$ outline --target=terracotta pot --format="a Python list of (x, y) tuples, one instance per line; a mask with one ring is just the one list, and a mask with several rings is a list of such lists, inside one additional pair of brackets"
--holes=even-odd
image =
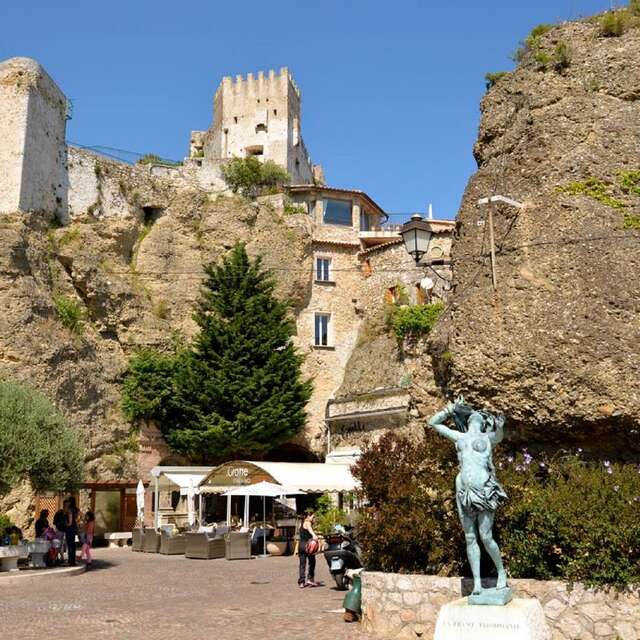
[(287, 541), (267, 541), (266, 549), (268, 553), (274, 556), (282, 556), (286, 551), (287, 545)]

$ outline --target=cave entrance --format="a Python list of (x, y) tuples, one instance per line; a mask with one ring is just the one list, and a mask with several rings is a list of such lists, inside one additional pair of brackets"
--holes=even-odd
[(160, 207), (148, 206), (150, 207), (143, 207), (143, 220), (144, 224), (148, 226), (154, 223), (161, 217), (164, 215), (164, 208)]

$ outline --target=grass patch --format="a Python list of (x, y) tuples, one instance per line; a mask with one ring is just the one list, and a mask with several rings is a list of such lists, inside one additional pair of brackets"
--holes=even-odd
[(137, 160), (137, 164), (145, 165), (150, 164), (155, 164), (164, 166), (175, 167), (183, 165), (178, 161), (174, 161), (163, 158), (156, 154), (149, 153), (144, 155)]
[(154, 316), (160, 319), (167, 319), (169, 314), (169, 308), (167, 302), (164, 300), (159, 300), (153, 305), (152, 312)]
[(634, 171), (620, 171), (618, 174), (621, 187), (625, 193), (631, 193), (636, 195), (640, 195), (640, 170), (636, 170)]
[(81, 335), (83, 331), (84, 312), (80, 304), (76, 301), (62, 294), (58, 294), (53, 297), (54, 305), (59, 319), (63, 325), (75, 335)]
[(624, 216), (623, 227), (624, 229), (640, 231), (640, 215), (634, 214), (625, 213)]
[(583, 181), (579, 181), (571, 182), (566, 185), (557, 187), (556, 192), (573, 196), (581, 195), (592, 198), (605, 205), (617, 209), (625, 208), (625, 204), (611, 194), (611, 185), (594, 177), (590, 177)]
[(60, 237), (57, 244), (59, 248), (61, 248), (72, 243), (81, 237), (80, 227), (73, 226), (64, 231), (64, 232)]

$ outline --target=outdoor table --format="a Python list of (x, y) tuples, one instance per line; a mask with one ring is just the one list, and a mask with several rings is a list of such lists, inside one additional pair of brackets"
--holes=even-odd
[(35, 568), (46, 568), (44, 557), (49, 551), (51, 544), (47, 541), (37, 541), (26, 544), (27, 550), (30, 556), (30, 567)]
[(4, 546), (0, 547), (0, 572), (18, 571), (18, 560), (20, 556), (20, 552), (15, 545), (10, 546)]

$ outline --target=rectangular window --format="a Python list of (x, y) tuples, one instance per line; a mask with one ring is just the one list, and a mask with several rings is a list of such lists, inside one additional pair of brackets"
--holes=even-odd
[(329, 346), (329, 328), (330, 314), (315, 313), (315, 321), (314, 342), (315, 346)]
[(330, 267), (331, 267), (331, 258), (316, 258), (316, 281), (323, 281), (327, 282), (331, 281)]
[(324, 199), (323, 202), (323, 223), (347, 226), (352, 227), (352, 205), (351, 201), (342, 200)]
[(367, 212), (362, 211), (360, 215), (360, 231), (371, 231), (370, 218)]

